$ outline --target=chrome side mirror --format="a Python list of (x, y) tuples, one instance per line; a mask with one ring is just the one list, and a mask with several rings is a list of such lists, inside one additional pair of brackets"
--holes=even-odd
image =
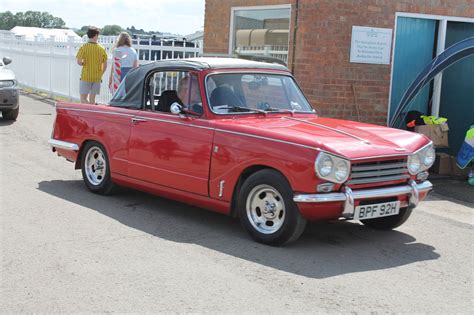
[(8, 57), (4, 57), (3, 60), (3, 64), (6, 65), (10, 64), (12, 61), (13, 60)]
[(182, 106), (176, 102), (172, 103), (170, 107), (170, 111), (171, 113), (176, 115), (181, 113), (182, 111)]

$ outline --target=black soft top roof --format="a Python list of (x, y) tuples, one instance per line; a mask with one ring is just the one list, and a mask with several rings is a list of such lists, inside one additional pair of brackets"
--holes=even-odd
[(134, 108), (141, 108), (144, 97), (144, 79), (152, 72), (170, 70), (193, 71), (199, 71), (211, 69), (235, 69), (242, 68), (270, 70), (278, 70), (289, 71), (286, 67), (280, 64), (268, 63), (232, 58), (192, 58), (188, 59), (172, 60), (155, 61), (130, 70), (124, 79), (119, 88), (110, 101), (110, 105), (119, 107)]

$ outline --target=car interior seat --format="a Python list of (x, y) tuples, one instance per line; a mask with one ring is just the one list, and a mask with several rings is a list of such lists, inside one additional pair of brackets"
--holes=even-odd
[(211, 106), (229, 105), (230, 106), (243, 106), (242, 102), (232, 90), (232, 89), (226, 86), (219, 86), (213, 90), (211, 94), (210, 99)]
[(176, 91), (174, 90), (164, 90), (159, 97), (158, 105), (156, 110), (159, 111), (166, 112), (170, 112), (170, 108), (173, 103), (176, 102), (182, 106), (184, 106), (182, 102), (179, 98)]

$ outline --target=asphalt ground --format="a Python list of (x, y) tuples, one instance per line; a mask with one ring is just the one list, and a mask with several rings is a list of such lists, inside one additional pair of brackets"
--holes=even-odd
[(418, 207), (408, 221), (395, 231), (385, 232), (371, 230), (355, 222), (331, 222), (311, 223), (298, 241), (286, 247), (276, 248), (255, 243), (245, 234), (237, 220), (218, 214), (133, 190), (124, 190), (118, 195), (106, 197), (93, 194), (86, 190), (79, 171), (74, 171), (73, 164), (53, 154), (47, 143), (52, 129), (54, 108), (49, 104), (22, 95), (19, 119), (13, 123), (0, 120), (0, 252), (1, 256), (0, 291), (0, 313), (35, 312), (138, 312), (323, 313), (369, 312), (440, 313), (472, 313), (474, 297), (473, 287), (474, 269), (474, 204), (434, 193)]

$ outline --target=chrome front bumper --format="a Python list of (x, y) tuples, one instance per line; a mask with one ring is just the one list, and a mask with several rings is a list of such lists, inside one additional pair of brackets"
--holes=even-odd
[(295, 195), (293, 200), (298, 203), (316, 203), (339, 202), (344, 202), (344, 209), (342, 215), (347, 218), (353, 218), (355, 207), (355, 200), (359, 200), (375, 198), (385, 198), (405, 195), (409, 195), (409, 206), (416, 207), (419, 202), (419, 197), (420, 193), (429, 192), (433, 187), (430, 181), (425, 181), (417, 184), (414, 180), (410, 180), (408, 185), (383, 188), (373, 189), (365, 189), (354, 191), (348, 187), (345, 187), (345, 192), (337, 193), (311, 194), (299, 194)]

